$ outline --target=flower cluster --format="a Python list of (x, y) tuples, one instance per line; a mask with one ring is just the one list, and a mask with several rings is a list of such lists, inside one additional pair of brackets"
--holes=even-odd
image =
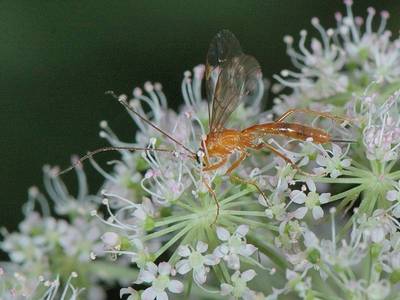
[[(178, 295), (200, 299), (397, 299), (400, 292), (400, 170), (397, 162), (400, 152), (400, 38), (395, 39), (385, 27), (389, 14), (383, 11), (376, 27), (375, 9), (369, 7), (366, 19), (353, 15), (352, 2), (345, 0), (345, 14), (335, 13), (336, 27), (325, 29), (317, 17), (310, 21), (320, 37), (309, 39), (309, 33), (301, 31), (297, 46), (293, 37), (284, 37), (288, 53), (296, 70), (284, 70), (274, 77), (277, 81), (271, 88), (276, 95), (272, 109), (263, 113), (260, 106), (265, 88), (262, 80), (257, 81), (257, 92), (252, 102), (241, 104), (232, 115), (229, 126), (241, 128), (259, 123), (272, 122), (274, 113), (278, 117), (287, 111), (292, 112), (284, 122), (295, 122), (322, 129), (329, 133), (331, 142), (323, 145), (310, 138), (303, 141), (272, 136), (259, 141), (275, 149), (281, 155), (267, 155), (262, 151), (253, 151), (231, 177), (226, 175), (226, 166), (207, 172), (203, 168), (207, 153), (198, 150), (207, 132), (208, 120), (207, 103), (201, 92), (205, 68), (202, 64), (185, 73), (181, 86), (184, 103), (177, 113), (169, 108), (161, 84), (146, 82), (143, 88), (135, 88), (131, 96), (115, 96), (124, 106), (138, 129), (134, 141), (121, 141), (105, 120), (100, 123), (100, 136), (119, 149), (121, 159), (110, 162), (112, 169), (107, 171), (91, 157), (91, 164), (106, 179), (98, 196), (88, 195), (84, 173), (79, 165), (77, 171), (80, 187), (77, 197), (71, 197), (54, 169), (46, 168), (45, 185), (57, 215), (65, 217), (58, 220), (50, 216), (47, 201), (36, 189), (32, 189), (26, 208), (27, 216), (17, 233), (5, 233), (1, 248), (8, 253), (13, 264), (23, 271), (31, 270), (38, 276), (60, 276), (67, 289), (61, 295), (74, 295), (68, 276), (76, 273), (85, 280), (75, 283), (75, 287), (99, 291), (99, 280), (118, 279), (123, 286), (119, 297), (126, 299), (165, 300)], [(34, 290), (40, 284), (32, 279), (10, 290)], [(36, 202), (41, 207), (42, 215), (32, 212)], [(144, 149), (132, 152), (128, 147)]]
[[(49, 201), (36, 187), (29, 188), (28, 200), (23, 210), (25, 218), (19, 225), (19, 231), (9, 233), (6, 229), (2, 230), (3, 239), (0, 244), (0, 249), (9, 254), (10, 263), (1, 264), (0, 271), (0, 299), (78, 299), (78, 295), (83, 295), (88, 299), (105, 299), (105, 289), (99, 285), (100, 281), (109, 281), (119, 279), (121, 268), (112, 264), (108, 267), (115, 268), (112, 273), (104, 275), (98, 272), (99, 268), (107, 267), (107, 260), (99, 261), (98, 265), (93, 264), (91, 256), (95, 253), (99, 257), (104, 257), (105, 254), (101, 237), (105, 230), (98, 221), (91, 217), (90, 212), (94, 207), (98, 207), (101, 197), (89, 194), (85, 176), (82, 168), (77, 168), (78, 187), (77, 196), (71, 196), (61, 178), (56, 176), (58, 169), (44, 166), (44, 184), (50, 199)], [(52, 201), (56, 215), (62, 218), (56, 218), (50, 215), (50, 205)], [(40, 213), (35, 210), (35, 205), (39, 207)]]

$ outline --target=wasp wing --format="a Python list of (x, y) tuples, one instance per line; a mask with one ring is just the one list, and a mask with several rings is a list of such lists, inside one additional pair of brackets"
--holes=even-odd
[(249, 102), (247, 99), (252, 97), (257, 92), (259, 79), (261, 78), (261, 70), (259, 64), (255, 58), (249, 55), (241, 54), (241, 55), (228, 60), (224, 64), (220, 73), (218, 79), (214, 92), (212, 106), (210, 126), (210, 131), (219, 131), (223, 129), (226, 122), (231, 114), (238, 106), (241, 102)]
[(219, 76), (223, 68), (224, 63), (236, 56), (240, 56), (242, 53), (241, 47), (239, 42), (233, 34), (228, 30), (222, 30), (215, 35), (210, 44), (207, 55), (206, 64), (205, 76), (206, 80), (206, 91), (208, 102), (208, 107), (209, 121), (211, 125), (211, 112), (213, 109), (209, 106), (213, 104), (214, 91), (216, 87)]
[(245, 98), (250, 97), (257, 89), (258, 81), (261, 75), (261, 71), (258, 63), (254, 57), (243, 54), (239, 42), (233, 34), (227, 30), (222, 30), (211, 41), (207, 56), (206, 73), (206, 87), (209, 106), (209, 116), (210, 132), (222, 130), (225, 123), (231, 114)]

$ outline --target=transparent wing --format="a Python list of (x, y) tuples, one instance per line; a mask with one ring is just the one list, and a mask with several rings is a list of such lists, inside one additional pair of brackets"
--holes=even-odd
[(214, 110), (210, 107), (213, 103), (213, 99), (214, 93), (219, 76), (222, 70), (223, 65), (228, 60), (236, 56), (240, 56), (242, 53), (241, 47), (239, 42), (234, 35), (230, 31), (226, 30), (222, 30), (215, 35), (210, 44), (207, 55), (206, 64), (205, 76), (206, 80), (206, 91), (208, 102), (208, 110), (210, 125), (211, 123), (211, 111)]
[(206, 73), (206, 87), (209, 106), (209, 112), (210, 132), (222, 130), (225, 123), (231, 114), (242, 101), (246, 101), (246, 98), (250, 97), (256, 92), (259, 78), (261, 77), (261, 69), (256, 59), (251, 56), (243, 54), (240, 44), (234, 35), (229, 30), (221, 30), (211, 41), (207, 56)]
[(226, 122), (231, 114), (241, 102), (250, 102), (246, 99), (251, 98), (257, 91), (259, 79), (261, 78), (261, 70), (259, 64), (255, 58), (249, 55), (241, 54), (241, 55), (228, 60), (224, 64), (218, 78), (213, 97), (212, 106), (210, 126), (210, 131), (219, 131), (223, 129)]

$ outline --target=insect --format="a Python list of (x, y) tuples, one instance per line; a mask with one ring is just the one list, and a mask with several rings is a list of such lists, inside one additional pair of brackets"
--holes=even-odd
[[(211, 41), (207, 56), (205, 75), (207, 99), (208, 97), (209, 131), (207, 135), (200, 143), (200, 149), (197, 153), (185, 146), (171, 135), (155, 125), (133, 109), (126, 101), (126, 97), (113, 95), (129, 110), (145, 122), (182, 148), (188, 156), (195, 160), (204, 162), (202, 170), (206, 172), (220, 169), (226, 165), (233, 154), (238, 153), (238, 158), (227, 168), (226, 175), (230, 175), (241, 163), (244, 159), (250, 155), (249, 150), (267, 149), (295, 167), (298, 167), (292, 160), (272, 146), (263, 140), (268, 137), (277, 135), (304, 141), (310, 139), (317, 144), (322, 144), (337, 141), (346, 142), (342, 140), (334, 140), (327, 131), (298, 123), (289, 123), (284, 121), (290, 116), (296, 113), (304, 113), (319, 116), (338, 121), (346, 121), (347, 119), (326, 113), (304, 109), (293, 109), (288, 111), (273, 122), (257, 124), (241, 130), (225, 128), (225, 125), (233, 111), (244, 101), (249, 102), (256, 92), (258, 83), (262, 76), (259, 64), (255, 58), (242, 52), (239, 41), (229, 30), (221, 30)], [(66, 173), (90, 157), (100, 152), (119, 150), (141, 151), (151, 151), (174, 152), (173, 150), (160, 148), (106, 147), (91, 152), (79, 159), (76, 163), (58, 174)], [(216, 219), (219, 213), (219, 205), (215, 193), (208, 183), (203, 181), (212, 195), (216, 204), (217, 210)], [(254, 185), (263, 194), (255, 183), (239, 178), (243, 181)], [(201, 159), (199, 153), (203, 154)]]
[[(261, 77), (261, 69), (258, 62), (254, 57), (244, 54), (236, 37), (229, 30), (221, 30), (212, 41), (207, 55), (206, 74), (206, 85), (209, 108), (209, 132), (206, 138), (202, 143), (201, 148), (206, 154), (206, 162), (204, 170), (209, 171), (218, 169), (227, 163), (231, 155), (236, 151), (239, 155), (238, 159), (231, 164), (226, 173), (231, 174), (249, 154), (248, 149), (258, 150), (265, 148), (279, 156), (292, 165), (297, 167), (289, 158), (275, 148), (263, 141), (266, 137), (278, 135), (304, 141), (312, 139), (313, 143), (322, 144), (341, 140), (333, 140), (329, 133), (320, 129), (296, 123), (287, 123), (283, 121), (294, 113), (307, 113), (339, 121), (346, 121), (347, 119), (326, 113), (304, 109), (293, 109), (288, 111), (273, 122), (254, 125), (242, 130), (228, 129), (224, 127), (227, 120), (234, 110), (244, 101), (249, 100), (256, 91), (257, 83)], [(209, 158), (216, 158), (216, 162), (210, 164)]]

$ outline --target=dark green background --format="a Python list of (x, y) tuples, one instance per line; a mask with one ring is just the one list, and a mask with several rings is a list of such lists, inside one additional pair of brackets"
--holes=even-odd
[[(319, 16), (323, 25), (331, 26), (335, 24), (333, 13), (338, 10), (345, 11), (341, 1), (302, 0), (226, 1), (49, 1), (16, 1), (0, 1), (0, 127), (1, 137), (0, 160), (0, 224), (13, 230), (21, 217), (20, 206), (26, 199), (26, 189), (33, 184), (41, 186), (42, 178), (41, 168), (44, 163), (67, 165), (71, 154), (76, 153), (80, 154), (107, 144), (98, 137), (99, 121), (105, 119), (122, 136), (128, 139), (132, 136), (134, 127), (121, 106), (108, 96), (104, 96), (104, 91), (111, 89), (121, 93), (130, 93), (133, 87), (148, 80), (161, 81), (168, 97), (174, 107), (181, 103), (180, 86), (183, 71), (203, 62), (209, 41), (218, 30), (226, 28), (234, 32), (240, 40), (245, 51), (255, 56), (259, 61), (267, 78), (280, 70), (291, 66), (287, 57), (282, 39), (285, 34), (291, 34), (297, 37), (301, 29), (310, 27), (310, 17)], [(378, 8), (385, 8), (391, 12), (390, 28), (397, 29), (400, 1), (363, 1), (356, 2), (355, 8), (356, 14), (365, 15), (366, 6), (372, 5)], [(95, 191), (102, 178), (86, 165)], [(73, 182), (71, 174), (66, 180)]]

